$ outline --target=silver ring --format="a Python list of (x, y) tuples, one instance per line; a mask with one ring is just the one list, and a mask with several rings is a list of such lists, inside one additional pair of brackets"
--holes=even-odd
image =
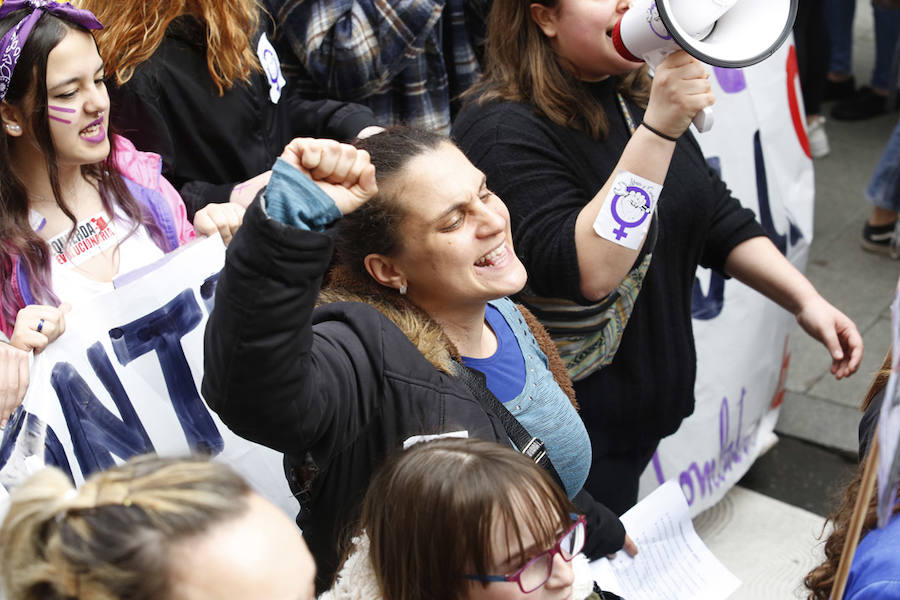
[(36, 331), (39, 333), (41, 333), (45, 322), (45, 318), (41, 318), (37, 326)]

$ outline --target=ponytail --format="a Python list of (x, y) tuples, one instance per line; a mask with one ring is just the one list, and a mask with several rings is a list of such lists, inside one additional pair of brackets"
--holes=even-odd
[(238, 517), (247, 510), (250, 490), (246, 483), (226, 465), (202, 460), (178, 460), (144, 456), (92, 476), (77, 491), (62, 471), (49, 467), (34, 475), (12, 492), (9, 511), (0, 528), (0, 575), (7, 600), (87, 599), (94, 600), (148, 600), (168, 597), (171, 546), (207, 531), (215, 524)]

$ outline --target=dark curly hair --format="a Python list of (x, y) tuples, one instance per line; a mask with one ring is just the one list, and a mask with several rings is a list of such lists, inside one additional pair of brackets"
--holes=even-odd
[(393, 255), (401, 245), (399, 226), (405, 215), (396, 201), (398, 190), (392, 182), (414, 158), (427, 152), (435, 150), (443, 144), (453, 144), (449, 137), (433, 132), (407, 127), (394, 127), (367, 138), (355, 141), (355, 146), (368, 152), (375, 169), (379, 191), (376, 196), (351, 213), (344, 216), (339, 223), (334, 265), (343, 267), (356, 277), (365, 279), (369, 277), (364, 264), (365, 257), (370, 254)]

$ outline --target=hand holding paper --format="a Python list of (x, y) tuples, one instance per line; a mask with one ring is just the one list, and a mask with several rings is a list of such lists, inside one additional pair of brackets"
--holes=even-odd
[(663, 598), (670, 600), (724, 600), (739, 587), (740, 581), (721, 564), (698, 537), (692, 526), (686, 501), (677, 482), (670, 481), (661, 486), (620, 518), (641, 551), (633, 558), (620, 551), (613, 560), (599, 559), (591, 564), (595, 580), (600, 586), (629, 600), (647, 600)]

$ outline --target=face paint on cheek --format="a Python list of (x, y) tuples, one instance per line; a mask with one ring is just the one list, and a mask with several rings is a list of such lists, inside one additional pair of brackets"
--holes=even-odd
[[(49, 109), (65, 113), (75, 113), (77, 110), (68, 108), (49, 105), (48, 106)], [(71, 124), (71, 121), (58, 117), (51, 114), (48, 118), (67, 124)]]

